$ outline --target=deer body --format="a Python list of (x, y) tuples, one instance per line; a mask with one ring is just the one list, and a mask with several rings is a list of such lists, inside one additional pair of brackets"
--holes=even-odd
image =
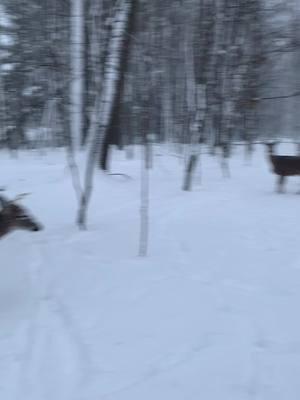
[(6, 235), (14, 230), (19, 230), (21, 229), (31, 231), (40, 231), (43, 227), (36, 221), (34, 219), (24, 207), (18, 204), (14, 201), (10, 201), (1, 195), (0, 198), (0, 239)]
[(300, 156), (274, 155), (274, 149), (275, 143), (268, 143), (267, 145), (268, 149), (268, 153), (269, 159), (273, 168), (273, 172), (278, 176), (278, 186), (277, 188), (278, 192), (283, 192), (283, 187), (286, 177), (300, 175)]

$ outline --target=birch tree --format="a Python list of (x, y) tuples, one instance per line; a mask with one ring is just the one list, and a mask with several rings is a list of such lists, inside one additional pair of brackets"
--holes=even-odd
[(117, 85), (120, 73), (121, 63), (122, 48), (125, 38), (126, 28), (133, 4), (133, 0), (120, 0), (117, 4), (108, 47), (107, 58), (105, 65), (104, 78), (101, 94), (97, 94), (94, 107), (89, 135), (88, 150), (83, 190), (81, 195), (77, 221), (81, 228), (86, 228), (87, 211), (92, 192), (93, 179), (95, 168), (103, 143), (105, 133), (110, 121), (113, 109), (114, 102), (117, 91)]
[(73, 138), (72, 142), (75, 151), (78, 149), (81, 143), (83, 134), (83, 107), (83, 67), (84, 63), (83, 59), (84, 55), (84, 31), (85, 27), (84, 20), (84, 7), (83, 0), (72, 0), (71, 5), (71, 53), (72, 79), (70, 87), (71, 89), (71, 112), (72, 116), (71, 121), (71, 130), (73, 134)]

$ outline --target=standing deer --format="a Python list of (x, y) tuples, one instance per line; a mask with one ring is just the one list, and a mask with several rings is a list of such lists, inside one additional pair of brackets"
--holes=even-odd
[(32, 218), (26, 209), (17, 203), (18, 200), (24, 196), (22, 195), (18, 196), (15, 200), (7, 200), (4, 196), (0, 195), (0, 239), (7, 234), (14, 230), (18, 230), (20, 229), (32, 231), (38, 231), (42, 230), (42, 226), (36, 221)]
[(277, 190), (279, 193), (283, 193), (283, 188), (284, 182), (287, 176), (293, 176), (300, 175), (300, 156), (296, 156), (276, 155), (274, 153), (274, 148), (277, 143), (273, 142), (274, 143), (265, 143), (268, 149), (268, 153), (269, 159), (273, 168), (273, 172), (278, 176), (278, 183)]

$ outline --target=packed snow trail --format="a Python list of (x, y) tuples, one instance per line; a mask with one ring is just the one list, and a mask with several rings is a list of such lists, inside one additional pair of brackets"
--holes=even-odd
[[(16, 398), (27, 398), (55, 399), (75, 399), (81, 386), (85, 384), (86, 374), (89, 370), (88, 355), (73, 325), (72, 318), (61, 302), (55, 290), (56, 286), (52, 276), (51, 261), (52, 257), (50, 252), (46, 253), (44, 249), (45, 244), (40, 243), (34, 249), (36, 253), (31, 258), (35, 261), (31, 267), (31, 276), (33, 280), (33, 288), (38, 289), (36, 311), (29, 324), (27, 335), (28, 339), (24, 356), (20, 369), (20, 384), (21, 392)], [(44, 270), (46, 265), (51, 268)]]

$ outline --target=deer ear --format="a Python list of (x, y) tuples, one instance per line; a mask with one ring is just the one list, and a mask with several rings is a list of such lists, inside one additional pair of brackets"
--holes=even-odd
[(31, 194), (29, 193), (22, 193), (18, 195), (17, 195), (14, 200), (11, 201), (13, 202), (17, 202), (21, 200), (25, 197)]

